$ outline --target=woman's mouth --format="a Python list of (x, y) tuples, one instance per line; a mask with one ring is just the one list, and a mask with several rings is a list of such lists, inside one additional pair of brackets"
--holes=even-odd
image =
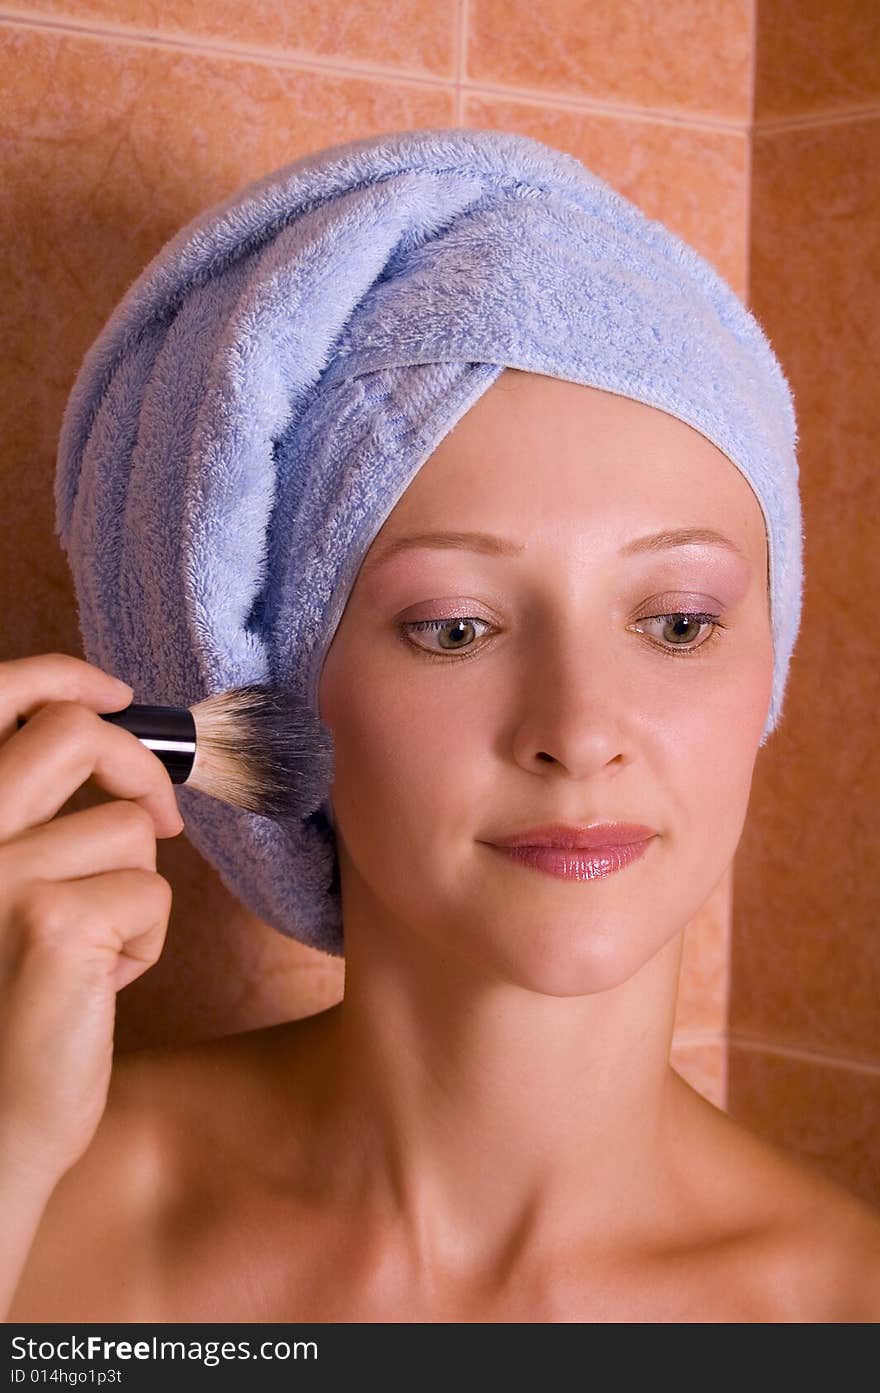
[(527, 867), (562, 878), (584, 881), (608, 875), (621, 869), (639, 859), (653, 842), (652, 837), (635, 843), (587, 849), (540, 846), (504, 847), (486, 843), (496, 853)]

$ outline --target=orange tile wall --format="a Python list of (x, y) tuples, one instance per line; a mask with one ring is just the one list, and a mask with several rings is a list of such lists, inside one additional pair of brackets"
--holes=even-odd
[[(732, 870), (687, 930), (673, 1056), (676, 1067), (712, 1101), (880, 1205), (880, 906), (878, 902), (878, 632), (880, 472), (880, 184), (880, 7), (857, 0), (541, 0), (306, 0), (280, 5), (269, 0), (33, 0), (0, 10), (0, 209), (4, 255), (0, 264), (1, 603), (0, 659), (55, 650), (81, 654), (72, 585), (54, 530), (52, 482), (60, 415), (81, 358), (126, 288), (158, 249), (191, 216), (261, 174), (323, 145), (395, 129), (453, 125), (517, 130), (570, 152), (705, 254), (759, 316), (792, 382), (798, 405), (807, 574), (804, 615), (782, 726), (758, 757), (749, 820)], [(158, 867), (175, 889), (166, 948), (158, 964), (118, 998), (117, 1048), (208, 1038), (321, 1010), (343, 996), (344, 965), (280, 936), (238, 906), (188, 841), (160, 842)], [(84, 788), (65, 809), (90, 806), (102, 796)]]

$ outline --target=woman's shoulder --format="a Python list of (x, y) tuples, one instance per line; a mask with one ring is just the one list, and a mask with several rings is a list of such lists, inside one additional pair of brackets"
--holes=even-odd
[(799, 1181), (805, 1209), (800, 1219), (783, 1230), (771, 1270), (784, 1319), (801, 1322), (828, 1323), (880, 1322), (880, 1216), (875, 1208), (823, 1176)]
[(155, 1124), (162, 1111), (155, 1091), (146, 1087), (149, 1077), (158, 1082), (165, 1072), (157, 1062), (140, 1063), (125, 1057), (114, 1062), (106, 1107), (90, 1145), (79, 1160), (61, 1177), (48, 1201), (7, 1318), (11, 1321), (76, 1321), (96, 1318), (96, 1299), (105, 1288), (115, 1290), (119, 1319), (143, 1319), (129, 1316), (128, 1296), (140, 1283), (140, 1270), (145, 1258), (143, 1236), (156, 1209), (157, 1196), (161, 1194), (167, 1161), (161, 1128)]
[(751, 1273), (769, 1320), (814, 1323), (880, 1321), (880, 1210), (820, 1170), (817, 1164), (781, 1146), (700, 1098), (705, 1141), (704, 1195), (719, 1210), (727, 1191), (733, 1230), (742, 1238), (731, 1246), (737, 1268)]
[[(212, 1178), (222, 1185), (222, 1169), (234, 1153), (235, 1139), (252, 1154), (260, 1142), (259, 1128), (270, 1126), (271, 1103), (267, 1062), (265, 1090), (260, 1088), (260, 1076), (276, 1027), (206, 1042), (139, 1049), (115, 1057), (105, 1110), (91, 1143), (79, 1161), (60, 1179), (48, 1202), (7, 1319), (11, 1321), (75, 1321), (102, 1318), (139, 1321), (165, 1319), (166, 1304), (162, 1298), (164, 1229), (187, 1222), (195, 1204), (204, 1202)], [(194, 1176), (204, 1182), (193, 1189)]]
[(778, 1258), (781, 1290), (791, 1311), (790, 1320), (851, 1323), (880, 1321), (880, 1210), (814, 1168), (792, 1160), (789, 1171), (789, 1182), (799, 1204), (793, 1221), (783, 1229)]

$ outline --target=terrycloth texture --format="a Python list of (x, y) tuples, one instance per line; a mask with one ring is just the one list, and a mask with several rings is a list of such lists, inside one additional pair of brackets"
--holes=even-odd
[[(74, 574), (85, 657), (135, 686), (135, 701), (189, 706), (217, 691), (267, 679), (289, 684), (316, 721), (320, 670), (362, 560), (385, 518), (437, 444), (507, 366), (594, 386), (658, 407), (702, 432), (743, 472), (761, 504), (766, 522), (775, 663), (773, 693), (762, 745), (778, 721), (801, 613), (802, 543), (794, 406), (787, 380), (759, 324), (704, 258), (570, 156), (523, 136), (493, 130), (441, 129), (386, 134), (326, 149), (270, 173), (188, 223), (135, 280), (84, 359), (63, 418), (56, 484), (57, 528)], [(334, 833), (327, 798), (310, 818), (285, 827), (180, 786), (178, 797), (191, 840), (237, 897), (276, 929), (335, 956), (344, 951)]]

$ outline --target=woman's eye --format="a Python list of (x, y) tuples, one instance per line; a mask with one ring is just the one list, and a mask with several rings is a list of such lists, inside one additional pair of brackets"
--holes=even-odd
[[(674, 612), (665, 615), (649, 616), (636, 622), (632, 627), (641, 632), (641, 625), (654, 624), (659, 626), (658, 634), (662, 650), (673, 656), (698, 656), (714, 640), (720, 637), (720, 630), (727, 626), (719, 624), (719, 615), (701, 612)], [(707, 628), (709, 633), (701, 634)]]
[[(663, 652), (675, 656), (697, 656), (714, 639), (720, 637), (719, 630), (727, 626), (719, 624), (719, 615), (701, 612), (675, 612), (662, 615), (646, 616), (630, 626), (638, 632), (645, 632), (644, 625), (657, 625), (655, 644)], [(437, 619), (400, 623), (399, 628), (401, 637), (428, 656), (442, 660), (460, 651), (467, 658), (484, 645), (475, 645), (475, 625), (491, 630), (492, 624), (475, 617)], [(439, 650), (409, 638), (412, 633), (435, 633), (440, 646)]]
[(442, 651), (425, 647), (419, 642), (409, 639), (412, 643), (430, 656), (442, 658), (445, 654), (454, 653), (458, 650), (472, 650), (474, 629), (477, 624), (487, 629), (493, 627), (486, 622), (474, 616), (464, 618), (446, 618), (404, 623), (399, 626), (404, 637), (412, 632), (431, 632), (436, 634)]

